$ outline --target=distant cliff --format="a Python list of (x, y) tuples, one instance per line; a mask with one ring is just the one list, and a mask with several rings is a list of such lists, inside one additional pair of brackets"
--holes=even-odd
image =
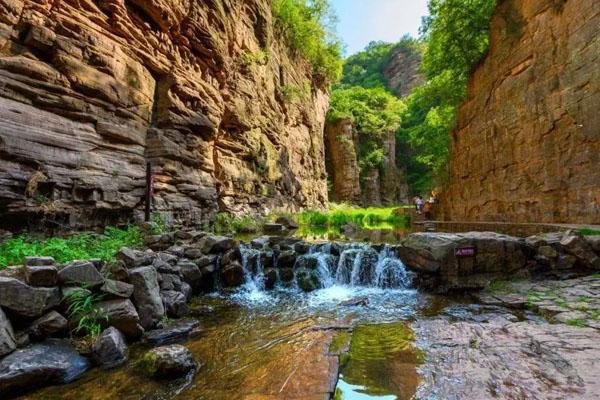
[(600, 223), (600, 2), (596, 0), (505, 0), (499, 2), (492, 20), (489, 54), (475, 70), (469, 83), (467, 100), (459, 111), (457, 127), (452, 138), (449, 180), (445, 188), (443, 203), (446, 218), (452, 219), (504, 221)]
[(278, 207), (321, 207), (327, 200), (322, 132), (328, 101), (326, 89), (313, 81), (309, 64), (294, 57), (275, 31), (269, 0), (234, 1), (142, 0), (107, 1), (77, 0), (0, 0), (0, 217), (3, 227), (42, 223), (57, 226), (82, 228), (129, 220), (143, 210), (146, 163), (150, 162), (154, 171), (154, 210), (163, 211), (182, 223), (203, 223), (218, 210), (240, 213), (257, 212)]
[[(366, 205), (393, 205), (409, 201), (409, 189), (407, 183), (406, 171), (400, 166), (396, 156), (397, 148), (395, 131), (373, 132), (379, 137), (377, 145), (381, 150), (385, 158), (378, 168), (359, 168), (359, 150), (364, 133), (348, 119), (339, 119), (327, 123), (325, 135), (327, 170), (331, 185), (329, 196), (332, 201)], [(350, 58), (350, 68), (346, 68), (351, 76), (356, 70), (363, 71), (362, 79), (366, 82), (365, 86), (369, 89), (376, 76), (381, 86), (387, 87), (390, 96), (403, 97), (409, 94), (412, 89), (423, 83), (423, 78), (420, 74), (421, 55), (417, 47), (401, 43), (397, 45), (382, 43), (373, 43), (365, 51), (369, 56), (356, 59)], [(343, 87), (362, 86), (360, 74), (341, 81)], [(385, 52), (376, 51), (385, 48)]]

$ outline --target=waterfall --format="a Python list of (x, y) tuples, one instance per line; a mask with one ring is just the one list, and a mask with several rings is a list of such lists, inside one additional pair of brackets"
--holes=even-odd
[[(392, 246), (375, 246), (363, 243), (338, 244), (325, 243), (310, 246), (306, 254), (297, 254), (294, 266), (294, 272), (302, 269), (304, 278), (308, 274), (317, 276), (320, 288), (327, 288), (339, 285), (351, 287), (409, 288), (411, 283), (411, 278), (403, 263), (396, 254)], [(250, 292), (260, 292), (265, 290), (265, 268), (261, 260), (266, 255), (266, 250), (258, 250), (249, 246), (243, 245), (241, 250), (245, 279), (244, 288)], [(281, 266), (273, 265), (278, 273)], [(278, 277), (276, 286), (282, 286)], [(274, 267), (271, 263), (269, 268)]]

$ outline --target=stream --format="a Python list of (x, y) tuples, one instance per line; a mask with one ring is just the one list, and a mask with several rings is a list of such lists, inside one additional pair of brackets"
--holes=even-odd
[(136, 362), (146, 348), (141, 344), (131, 346), (130, 360), (123, 368), (107, 371), (94, 369), (72, 384), (46, 388), (27, 397), (31, 399), (254, 399), (296, 398), (284, 393), (304, 393), (312, 387), (327, 387), (332, 357), (328, 353), (339, 357), (339, 371), (332, 381), (336, 388), (335, 400), (400, 400), (414, 398), (420, 380), (418, 370), (424, 359), (411, 324), (421, 319), (437, 315), (464, 306), (463, 301), (422, 294), (411, 287), (411, 274), (387, 246), (350, 243), (336, 249), (330, 244), (313, 245), (295, 263), (316, 264), (319, 288), (307, 294), (293, 284), (284, 284), (278, 275), (273, 290), (265, 290), (265, 269), (257, 251), (248, 246), (241, 247), (246, 284), (234, 291), (220, 291), (197, 298), (191, 304), (192, 314), (201, 322), (202, 334), (184, 343), (202, 365), (197, 375), (170, 381), (150, 381), (139, 371)]

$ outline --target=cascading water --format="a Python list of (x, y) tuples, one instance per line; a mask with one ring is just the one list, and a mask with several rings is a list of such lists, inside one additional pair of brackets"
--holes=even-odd
[[(312, 245), (306, 254), (298, 255), (293, 270), (312, 270), (318, 277), (319, 287), (323, 289), (339, 285), (351, 287), (396, 288), (408, 288), (411, 282), (410, 274), (391, 246), (380, 246), (376, 247), (366, 243), (336, 244), (327, 243), (323, 244)], [(265, 290), (265, 267), (261, 261), (264, 257), (265, 250), (258, 250), (249, 246), (241, 246), (243, 268), (245, 272), (245, 290), (251, 292), (260, 292)], [(276, 286), (281, 287), (282, 283), (278, 280)], [(277, 271), (279, 267), (276, 261), (274, 266)], [(296, 284), (294, 279), (292, 285)]]

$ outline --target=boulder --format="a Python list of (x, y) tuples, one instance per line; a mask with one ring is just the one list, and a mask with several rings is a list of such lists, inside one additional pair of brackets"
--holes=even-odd
[(203, 275), (199, 267), (194, 263), (188, 260), (180, 260), (177, 265), (179, 269), (182, 280), (190, 285), (194, 289), (198, 288), (201, 284)]
[(241, 286), (244, 282), (244, 272), (243, 268), (241, 264), (237, 262), (234, 262), (224, 267), (221, 271), (221, 281), (224, 287), (236, 287)]
[(200, 268), (211, 265), (215, 265), (216, 264), (217, 256), (215, 255), (205, 255), (195, 260), (194, 259), (194, 263)]
[(294, 251), (299, 255), (303, 255), (309, 253), (311, 245), (305, 242), (299, 242), (294, 245)]
[(59, 313), (55, 311), (50, 311), (49, 313), (37, 319), (28, 327), (27, 332), (32, 340), (41, 340), (53, 335), (66, 332), (68, 328), (68, 321)]
[(17, 341), (10, 321), (0, 307), (0, 359), (15, 350), (17, 346)]
[(103, 331), (98, 337), (92, 347), (92, 357), (95, 363), (104, 369), (112, 368), (123, 364), (128, 358), (128, 348), (126, 344), (122, 333), (116, 328), (111, 326)]
[(288, 285), (292, 282), (294, 281), (294, 270), (291, 268), (282, 268), (284, 269), (279, 269), (279, 278), (282, 283), (286, 285)]
[(275, 287), (277, 280), (277, 270), (273, 268), (268, 268), (264, 270), (264, 284), (266, 289), (272, 289)]
[(61, 293), (62, 295), (61, 302), (63, 302), (67, 300), (71, 297), (77, 294), (77, 296), (86, 297), (92, 294), (92, 291), (88, 289), (76, 286), (65, 286), (61, 288)]
[(53, 257), (45, 256), (28, 256), (30, 257), (25, 257), (24, 261), (24, 265), (27, 266), (51, 266), (55, 265), (55, 260)]
[(192, 287), (187, 283), (185, 282), (181, 282), (181, 286), (180, 291), (184, 296), (186, 300), (186, 301), (190, 301), (192, 297), (193, 293)]
[(156, 270), (150, 266), (146, 266), (135, 268), (130, 270), (130, 282), (134, 287), (133, 296), (140, 319), (141, 325), (146, 329), (150, 329), (156, 325), (165, 314), (164, 307), (160, 295), (160, 291), (158, 281), (158, 276)]
[(179, 258), (180, 258), (184, 257), (184, 253), (185, 249), (184, 248), (180, 246), (174, 245), (165, 250), (165, 252), (173, 255)]
[[(530, 274), (528, 261), (529, 247), (524, 240), (509, 236), (490, 232), (446, 233), (427, 233), (409, 234), (401, 243), (397, 250), (401, 259), (408, 268), (421, 273), (419, 277), (421, 285), (439, 292), (443, 292), (454, 289), (477, 289), (485, 287), (491, 280), (513, 278), (517, 276), (526, 276)], [(430, 280), (424, 282), (425, 277)]]
[(140, 324), (140, 318), (132, 302), (127, 299), (116, 299), (100, 302), (98, 303), (98, 307), (102, 313), (107, 316), (107, 324), (116, 328), (124, 334), (128, 339), (135, 339), (140, 337), (144, 331), (143, 327)]
[(59, 288), (40, 288), (32, 287), (17, 279), (4, 277), (0, 277), (0, 306), (16, 314), (20, 317), (31, 318), (35, 318), (40, 316), (47, 311), (60, 303), (61, 295)]
[(250, 243), (253, 248), (256, 249), (260, 250), (266, 247), (269, 243), (270, 237), (265, 235), (266, 236), (263, 236), (252, 239)]
[(159, 252), (157, 253), (157, 257), (155, 260), (157, 259), (167, 263), (171, 265), (175, 265), (178, 261), (178, 257), (172, 254), (165, 252)]
[(167, 327), (161, 329), (157, 329), (147, 332), (144, 336), (144, 341), (153, 346), (160, 346), (179, 342), (187, 339), (199, 333), (200, 323), (196, 320), (185, 320), (183, 321), (179, 321)]
[(26, 281), (30, 286), (39, 287), (49, 287), (56, 286), (58, 279), (58, 271), (55, 265), (35, 266), (29, 266), (27, 265), (24, 267), (25, 271), (25, 277)]
[(136, 268), (138, 267), (152, 264), (155, 257), (154, 253), (149, 253), (134, 249), (123, 247), (118, 251), (117, 255), (117, 259), (123, 261), (127, 268)]
[(194, 244), (196, 245), (185, 247), (184, 248), (184, 257), (188, 258), (189, 259), (195, 259), (200, 257), (204, 255), (204, 251), (203, 247), (199, 244)]
[(574, 234), (568, 235), (568, 234), (560, 241), (560, 245), (564, 248), (565, 252), (575, 257), (582, 266), (589, 269), (600, 270), (600, 258), (592, 249), (587, 241), (579, 234)]
[(172, 274), (164, 273), (163, 274), (159, 273), (159, 285), (161, 290), (170, 290), (181, 291), (182, 283), (181, 278), (177, 275)]
[(320, 287), (319, 275), (318, 275), (317, 271), (304, 268), (296, 269), (296, 281), (299, 288), (306, 292), (310, 292), (315, 290)]
[(167, 316), (173, 318), (180, 318), (186, 315), (189, 311), (187, 304), (187, 300), (185, 295), (179, 291), (171, 290), (162, 290), (160, 294), (165, 310)]
[(201, 248), (204, 254), (216, 254), (223, 253), (239, 245), (237, 241), (232, 238), (223, 236), (209, 235), (202, 237), (198, 243), (199, 248)]
[(285, 228), (282, 224), (276, 223), (266, 223), (268, 224), (264, 224), (262, 229), (264, 233), (269, 234), (279, 234), (283, 232)]
[(287, 250), (289, 251), (284, 251), (279, 254), (277, 258), (276, 265), (279, 268), (293, 268), (296, 262), (296, 253), (292, 250)]
[(117, 259), (117, 261), (110, 263), (104, 265), (101, 270), (101, 274), (106, 278), (118, 281), (127, 281), (129, 276), (129, 272), (123, 261)]
[(600, 235), (593, 235), (589, 236), (585, 236), (585, 240), (586, 240), (588, 244), (595, 253), (600, 256)]
[(287, 229), (294, 230), (299, 228), (298, 223), (290, 216), (279, 216), (275, 221), (276, 224), (279, 224), (283, 226)]
[(141, 362), (142, 368), (148, 375), (159, 378), (165, 378), (179, 376), (186, 374), (196, 368), (196, 364), (190, 351), (184, 346), (176, 344), (166, 346), (162, 346), (151, 350), (144, 355)]
[(306, 254), (297, 258), (296, 262), (293, 267), (299, 268), (316, 269), (318, 268), (318, 260), (316, 255), (312, 254)]
[(127, 298), (131, 297), (134, 290), (134, 286), (128, 283), (116, 280), (106, 279), (104, 283), (100, 289), (100, 291), (106, 294), (110, 297)]
[(230, 264), (234, 262), (240, 262), (242, 261), (242, 257), (241, 252), (239, 247), (230, 250), (225, 253), (220, 259), (220, 265), (223, 266)]
[(77, 379), (90, 367), (87, 359), (79, 354), (67, 340), (57, 339), (49, 339), (45, 342), (15, 351), (0, 361), (0, 397), (24, 393), (43, 386), (57, 384), (67, 384)]
[(58, 273), (58, 279), (61, 285), (73, 285), (94, 287), (101, 286), (104, 282), (104, 278), (95, 266), (94, 264), (88, 261), (74, 261), (65, 265)]

